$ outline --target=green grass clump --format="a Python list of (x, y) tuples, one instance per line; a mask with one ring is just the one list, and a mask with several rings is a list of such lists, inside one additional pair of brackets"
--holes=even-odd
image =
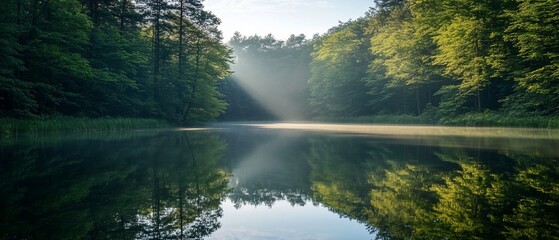
[(21, 134), (38, 134), (52, 132), (85, 132), (108, 131), (112, 131), (130, 129), (135, 129), (152, 128), (165, 127), (170, 126), (165, 122), (160, 120), (152, 119), (120, 118), (88, 118), (66, 117), (48, 117), (50, 118), (30, 119), (0, 119), (0, 135), (7, 136)]

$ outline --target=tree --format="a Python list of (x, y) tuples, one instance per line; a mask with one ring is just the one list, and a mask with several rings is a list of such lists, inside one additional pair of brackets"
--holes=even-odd
[(310, 97), (309, 103), (315, 115), (319, 116), (340, 117), (353, 117), (365, 114), (369, 112), (365, 104), (368, 99), (364, 82), (362, 79), (366, 76), (368, 64), (371, 60), (371, 55), (368, 50), (370, 46), (370, 38), (365, 31), (365, 26), (367, 22), (365, 18), (340, 24), (337, 28), (330, 29), (329, 33), (314, 42), (314, 49), (311, 55), (313, 59), (311, 63), (311, 76), (308, 82)]
[(512, 43), (517, 50), (520, 64), (510, 71), (515, 72), (515, 79), (518, 84), (515, 95), (510, 100), (509, 108), (513, 114), (516, 111), (524, 115), (529, 115), (535, 112), (541, 115), (555, 115), (559, 113), (558, 103), (559, 63), (559, 31), (556, 26), (559, 19), (559, 2), (555, 0), (551, 1), (539, 1), (517, 0), (518, 8), (515, 10), (507, 11), (506, 16), (510, 19), (510, 23), (505, 30), (505, 40)]
[[(428, 105), (436, 104), (433, 99), (433, 95), (440, 87), (445, 80), (441, 75), (441, 69), (432, 62), (437, 47), (433, 40), (434, 32), (433, 21), (427, 22), (421, 19), (422, 11), (413, 1), (409, 2), (401, 2), (397, 5), (390, 5), (390, 10), (382, 9), (370, 20), (369, 27), (375, 33), (371, 39), (371, 49), (376, 58), (370, 67), (373, 73), (381, 64), (385, 69), (383, 73), (389, 79), (384, 87), (389, 91), (395, 91), (402, 87), (402, 109), (398, 112), (406, 114), (410, 112), (420, 115)], [(370, 85), (374, 86), (374, 82), (383, 75), (369, 78)], [(412, 101), (413, 105), (408, 107), (408, 95), (414, 95)], [(375, 94), (375, 90), (371, 90), (370, 94)], [(414, 107), (416, 111), (409, 111)]]
[(0, 110), (0, 117), (27, 117), (35, 115), (38, 104), (34, 97), (32, 83), (26, 81), (21, 78), (21, 74), (25, 69), (25, 65), (20, 53), (23, 49), (23, 45), (18, 40), (25, 28), (24, 23), (24, 10), (27, 6), (21, 1), (12, 0), (4, 2), (0, 7), (0, 11), (3, 13), (0, 17)]
[(202, 11), (198, 17), (193, 23), (191, 42), (192, 44), (189, 50), (189, 57), (191, 73), (188, 78), (187, 87), (189, 94), (186, 101), (181, 115), (183, 122), (198, 123), (214, 119), (225, 110), (226, 105), (221, 99), (221, 94), (217, 91), (218, 81), (223, 79), (230, 74), (229, 65), (231, 57), (231, 50), (220, 42), (222, 38), (221, 33), (217, 28), (220, 22), (218, 18), (210, 12)]
[(32, 84), (36, 102), (38, 103), (36, 113), (40, 115), (52, 114), (56, 112), (72, 114), (77, 112), (80, 105), (84, 105), (83, 96), (80, 92), (89, 79), (92, 73), (92, 69), (88, 61), (83, 56), (88, 40), (88, 34), (92, 26), (90, 19), (84, 14), (80, 12), (80, 4), (75, 0), (56, 0), (52, 1), (34, 1), (30, 6), (30, 12), (26, 19), (24, 31), (20, 37), (20, 42), (26, 47), (22, 54), (24, 59), (26, 71), (21, 73), (21, 77)]
[(478, 112), (483, 108), (488, 108), (495, 99), (488, 98), (487, 106), (482, 106), (482, 92), (495, 82), (508, 79), (499, 73), (497, 64), (503, 56), (503, 32), (506, 27), (506, 22), (501, 13), (510, 7), (509, 1), (494, 2), (490, 1), (480, 1), (476, 2), (456, 0), (443, 5), (440, 13), (446, 20), (441, 25), (434, 39), (438, 46), (439, 51), (433, 62), (444, 66), (444, 74), (449, 77), (460, 81), (460, 87), (464, 94), (474, 96), (475, 108)]
[(86, 85), (84, 93), (87, 103), (86, 114), (90, 116), (150, 116), (144, 109), (149, 104), (140, 100), (144, 98), (141, 93), (144, 89), (149, 66), (146, 57), (150, 53), (144, 49), (148, 49), (148, 42), (140, 36), (140, 25), (143, 24), (140, 14), (136, 11), (134, 6), (127, 0), (118, 2), (110, 1), (88, 1), (87, 6), (87, 11), (91, 19), (95, 19), (90, 35), (90, 39), (85, 55), (93, 69), (90, 84)]

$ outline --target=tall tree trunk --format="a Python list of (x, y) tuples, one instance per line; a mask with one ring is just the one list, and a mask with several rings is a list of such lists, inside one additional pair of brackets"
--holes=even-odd
[(161, 15), (161, 0), (157, 0), (154, 11), (155, 11), (154, 26), (154, 34), (153, 38), (154, 50), (153, 73), (153, 98), (157, 101), (159, 97), (159, 84), (158, 79), (160, 67), (160, 41), (161, 25), (160, 21)]
[(32, 15), (31, 24), (32, 26), (36, 26), (37, 25), (38, 11), (38, 6), (39, 2), (38, 0), (34, 0), (33, 2), (32, 11)]
[(406, 95), (406, 86), (405, 84), (402, 86), (403, 90), (403, 114), (405, 115), (407, 112)]
[(180, 6), (179, 27), (179, 42), (178, 63), (178, 67), (179, 79), (182, 80), (184, 76), (183, 66), (184, 62), (183, 61), (184, 56), (183, 51), (183, 45), (184, 25), (184, 0), (180, 0)]
[(99, 5), (98, 0), (90, 0), (89, 2), (90, 12), (90, 16), (92, 21), (95, 28), (99, 25), (98, 15), (98, 11)]
[(22, 11), (22, 3), (23, 2), (19, 1), (17, 3), (17, 9), (16, 24), (19, 26), (21, 26), (23, 22), (22, 20), (23, 16)]
[(419, 86), (417, 86), (416, 91), (416, 100), (417, 114), (420, 115), (421, 115), (420, 100), (420, 91)]
[(479, 88), (478, 88), (476, 92), (476, 103), (477, 111), (480, 112), (481, 110), (481, 96), (480, 96), (481, 94)]
[(119, 30), (120, 28), (120, 33), (122, 34), (124, 30), (126, 10), (126, 5), (127, 7), (128, 0), (122, 0), (121, 11), (119, 19), (120, 21), (120, 25)]
[(197, 89), (197, 83), (199, 76), (200, 62), (202, 46), (201, 45), (200, 39), (202, 36), (201, 37), (199, 33), (197, 41), (196, 48), (195, 72), (191, 90), (191, 95), (185, 111), (183, 115), (183, 120), (186, 121), (189, 113), (194, 101), (194, 97), (196, 93)]

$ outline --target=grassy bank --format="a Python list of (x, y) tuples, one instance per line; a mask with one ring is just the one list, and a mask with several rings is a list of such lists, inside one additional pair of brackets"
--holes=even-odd
[(451, 118), (445, 119), (444, 121), (440, 121), (440, 123), (446, 125), (469, 126), (485, 126), (508, 127), (538, 128), (559, 129), (559, 117), (515, 117), (492, 113), (488, 112), (489, 113), (471, 113)]
[(108, 131), (112, 131), (130, 129), (153, 128), (170, 126), (169, 124), (161, 120), (149, 119), (121, 118), (86, 118), (64, 117), (50, 117), (52, 118), (30, 119), (0, 119), (0, 136), (8, 136), (22, 134), (37, 134), (53, 132), (85, 132)]
[(491, 112), (487, 112), (485, 113), (470, 113), (457, 116), (438, 119), (430, 116), (394, 115), (387, 115), (365, 116), (353, 118), (317, 118), (318, 121), (333, 122), (361, 123), (384, 124), (410, 124), (433, 125), (462, 126), (489, 127), (511, 127), (534, 128), (542, 128), (559, 129), (559, 117), (513, 117)]

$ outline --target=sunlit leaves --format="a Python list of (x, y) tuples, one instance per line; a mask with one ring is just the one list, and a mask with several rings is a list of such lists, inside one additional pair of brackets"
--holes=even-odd
[(369, 38), (365, 30), (366, 19), (361, 19), (350, 22), (341, 25), (315, 42), (314, 51), (311, 55), (314, 59), (311, 63), (311, 77), (308, 82), (310, 94), (310, 104), (316, 116), (329, 116), (346, 117), (357, 116), (368, 111), (364, 105), (367, 99), (365, 85), (362, 79), (366, 74), (368, 64), (371, 60), (371, 54), (366, 50), (370, 47)]
[(349, 28), (345, 28), (333, 33), (321, 41), (320, 47), (318, 47), (316, 52), (312, 54), (315, 59), (321, 61), (327, 61), (328, 64), (342, 64), (346, 63), (351, 60), (352, 54), (349, 54), (359, 49), (362, 39), (359, 39), (357, 33), (353, 31)]
[[(559, 100), (556, 96), (559, 91), (557, 84), (559, 81), (559, 31), (557, 27), (559, 20), (559, 1), (553, 0), (548, 1), (528, 0), (517, 0), (518, 6), (518, 10), (514, 11), (508, 11), (507, 16), (511, 21), (506, 30), (505, 40), (512, 42), (518, 51), (521, 62), (519, 64), (521, 69), (516, 69), (516, 80), (520, 86), (517, 89), (519, 97), (530, 97), (539, 103), (535, 110), (556, 114), (559, 110), (555, 107)], [(531, 94), (522, 95), (526, 91)]]
[(445, 73), (451, 77), (462, 80), (462, 87), (469, 91), (476, 91), (488, 84), (489, 71), (489, 67), (486, 61), (486, 57), (482, 53), (484, 46), (480, 35), (481, 27), (483, 23), (478, 21), (465, 18), (457, 18), (455, 21), (441, 29), (439, 35), (435, 37), (441, 53), (436, 56), (434, 64), (440, 64), (445, 65)]

